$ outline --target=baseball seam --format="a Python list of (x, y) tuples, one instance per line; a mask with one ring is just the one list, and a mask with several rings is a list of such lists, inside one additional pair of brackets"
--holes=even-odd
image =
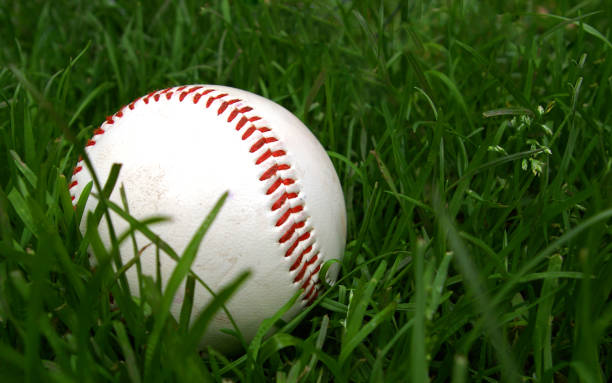
[[(253, 107), (244, 104), (241, 99), (232, 97), (227, 93), (202, 86), (180, 86), (152, 92), (131, 102), (113, 115), (107, 117), (105, 122), (93, 132), (93, 136), (84, 145), (89, 148), (95, 146), (97, 137), (101, 136), (129, 111), (149, 104), (174, 100), (181, 102), (191, 101), (195, 105), (203, 104), (206, 109), (216, 108), (216, 115), (238, 132), (242, 141), (250, 140), (249, 152), (254, 155), (254, 165), (263, 170), (258, 180), (265, 183), (265, 194), (270, 196), (270, 211), (277, 214), (282, 212), (274, 225), (279, 233), (278, 244), (285, 252), (284, 256), (289, 262), (289, 271), (293, 278), (293, 284), (303, 290), (301, 298), (302, 305), (310, 304), (318, 295), (320, 287), (319, 278), (323, 258), (318, 250), (314, 230), (311, 226), (297, 178), (292, 172), (292, 167), (286, 151), (261, 116), (257, 115)], [(79, 159), (73, 171), (73, 178), (68, 189), (74, 188), (79, 182), (74, 177), (83, 170), (82, 158)], [(76, 196), (72, 195), (73, 204)]]

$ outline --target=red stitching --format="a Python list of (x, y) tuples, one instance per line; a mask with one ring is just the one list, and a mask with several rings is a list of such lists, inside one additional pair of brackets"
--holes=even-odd
[(225, 93), (223, 93), (216, 96), (213, 96), (209, 97), (208, 102), (207, 100), (206, 108), (209, 108), (210, 106), (215, 100), (220, 99), (227, 96), (229, 94)]
[(253, 153), (260, 149), (264, 144), (279, 141), (274, 137), (262, 137), (254, 144), (252, 146), (249, 151)]
[[(179, 101), (182, 102), (187, 95), (203, 87), (201, 86), (195, 86), (186, 91), (182, 92), (179, 98)], [(177, 89), (176, 92), (179, 92), (179, 89)]]
[(236, 130), (238, 131), (248, 122), (248, 118), (246, 116), (242, 116), (240, 120), (236, 126)]
[[(234, 109), (230, 114), (228, 117), (227, 122), (231, 122), (238, 114), (243, 114), (248, 112), (252, 110), (252, 108), (248, 106), (247, 106), (240, 109)], [(243, 118), (247, 118), (245, 117), (243, 116)]]
[(223, 102), (222, 104), (219, 108), (217, 112), (217, 115), (221, 115), (227, 108), (229, 106), (240, 101), (240, 99), (234, 99), (232, 100)]
[(312, 251), (313, 246), (311, 245), (302, 251), (302, 252), (292, 265), (290, 268), (290, 271), (293, 271), (299, 267), (301, 263), (303, 256)]
[(279, 240), (279, 243), (283, 243), (289, 240), (293, 235), (296, 231), (297, 229), (302, 228), (305, 226), (305, 221), (299, 221), (301, 222), (294, 223), (285, 233)]
[(303, 290), (304, 289), (308, 286), (312, 279), (315, 274), (320, 270), (321, 266), (319, 263), (316, 268), (309, 274), (305, 281), (302, 285)]
[(238, 131), (248, 122), (254, 122), (259, 120), (262, 118), (255, 116), (256, 117), (247, 118), (246, 116), (242, 116), (240, 120), (236, 126), (236, 130)]
[(298, 206), (288, 208), (285, 212), (277, 221), (275, 225), (277, 227), (282, 225), (288, 219), (291, 214), (299, 213), (299, 212), (303, 211), (303, 207), (302, 205), (298, 205)]
[[(152, 92), (155, 93), (156, 93), (154, 97), (155, 101), (158, 101), (160, 97), (162, 94), (166, 94), (171, 91), (173, 88), (170, 87), (157, 92)], [(166, 95), (167, 99), (169, 99), (167, 95)]]
[(287, 170), (291, 167), (290, 166), (286, 164), (275, 164), (267, 170), (259, 179), (261, 181), (267, 180), (268, 179), (275, 175), (277, 171), (283, 170)]
[[(309, 304), (319, 295), (318, 282), (311, 283), (315, 275), (317, 275), (321, 267), (320, 262), (306, 278), (307, 269), (320, 259), (318, 252), (303, 264), (303, 260), (313, 249), (314, 240), (310, 229), (296, 237), (285, 252), (285, 257), (290, 257), (301, 244), (310, 239), (312, 243), (307, 246), (291, 264), (289, 271), (299, 270), (294, 280), (295, 284), (302, 281), (301, 288), (305, 290), (301, 301)], [(274, 163), (268, 166), (258, 180), (262, 181), (271, 182), (266, 192), (267, 196), (272, 194), (282, 186), (287, 186), (295, 183), (294, 178), (283, 178), (277, 175), (279, 171), (288, 170), (292, 167), (285, 163), (278, 163), (276, 159), (287, 154), (283, 149), (272, 150), (268, 145), (278, 141), (277, 137), (269, 136), (261, 136), (249, 148), (250, 153), (262, 152), (255, 161), (255, 165), (259, 165), (272, 158)], [(105, 122), (110, 125), (114, 124), (116, 118), (122, 118), (125, 107), (132, 111), (140, 99), (147, 105), (152, 97), (157, 103), (163, 94), (168, 101), (178, 94), (178, 102), (183, 102), (189, 95), (193, 93), (192, 101), (195, 105), (206, 95), (215, 92), (215, 89), (205, 89), (194, 94), (197, 90), (201, 90), (203, 86), (181, 86), (177, 88), (167, 88), (163, 90), (152, 92), (143, 97), (137, 99), (122, 108), (113, 116), (107, 117)], [(227, 118), (227, 122), (231, 123), (237, 119), (234, 130), (239, 131), (248, 124), (248, 127), (240, 137), (243, 141), (248, 139), (257, 131), (263, 134), (272, 131), (268, 126), (254, 126), (254, 122), (261, 120), (261, 116), (247, 116), (246, 114), (254, 110), (251, 106), (238, 106), (232, 109)], [(281, 244), (285, 243), (295, 237), (298, 231), (306, 226), (307, 218), (293, 222), (277, 241)], [(305, 208), (303, 204), (289, 206), (277, 220), (275, 226), (280, 227), (287, 223), (293, 214), (303, 212)], [(298, 197), (299, 192), (293, 192), (283, 191), (271, 205), (271, 211), (276, 211), (282, 207), (290, 200)], [(239, 99), (222, 100), (216, 111), (218, 116), (222, 114), (232, 105), (243, 101)], [(214, 102), (227, 97), (227, 92), (209, 96), (204, 107), (210, 108)], [(93, 136), (104, 134), (106, 130), (101, 127), (94, 131)], [(77, 164), (73, 171), (73, 176), (82, 171), (83, 166)], [(86, 142), (86, 147), (96, 145), (95, 141), (91, 139)], [(69, 190), (77, 185), (78, 181), (74, 180), (69, 186)], [(74, 202), (76, 196), (70, 196)], [(80, 156), (78, 163), (83, 160)]]
[(256, 130), (255, 126), (251, 125), (245, 132), (242, 136), (242, 140), (246, 140), (249, 136), (250, 137), (252, 133)]
[(294, 183), (295, 182), (294, 180), (290, 178), (284, 179), (280, 177), (278, 177), (275, 181), (269, 188), (266, 193), (267, 195), (271, 194), (282, 185), (290, 185)]
[(188, 93), (191, 93), (195, 91), (203, 88), (203, 86), (197, 85), (192, 87), (188, 90)]
[(137, 102), (141, 99), (139, 98), (137, 98), (137, 99), (133, 101), (133, 102), (128, 105), (129, 109), (132, 110), (134, 109), (136, 102)]
[(193, 103), (196, 104), (198, 103), (201, 97), (205, 95), (214, 91), (214, 89), (207, 89), (200, 93), (198, 93), (196, 94), (193, 99)]
[[(291, 256), (293, 252), (300, 242), (307, 240), (310, 236), (310, 231), (308, 231), (297, 238), (294, 242), (287, 250), (285, 254), (285, 258)], [(302, 256), (308, 252), (312, 249), (312, 245), (310, 247), (303, 251), (300, 256), (298, 260), (296, 260), (297, 266), (296, 264), (296, 269), (297, 267), (301, 261)]]
[(316, 299), (319, 295), (319, 290), (317, 289), (315, 289), (314, 293), (311, 297), (310, 299), (302, 299), (306, 301), (306, 305), (311, 305)]
[(285, 192), (276, 200), (272, 206), (271, 210), (274, 211), (278, 209), (289, 199), (297, 198), (297, 193), (287, 193)]
[(263, 162), (271, 156), (274, 157), (280, 157), (285, 155), (287, 153), (283, 150), (279, 150), (275, 151), (274, 152), (268, 149), (264, 154), (257, 159), (256, 164), (258, 165)]
[[(313, 300), (309, 300), (309, 299), (311, 295), (315, 290), (316, 289), (316, 285), (313, 285), (309, 290), (307, 294), (304, 296), (303, 300), (308, 301), (309, 305), (312, 301)], [(318, 295), (318, 291), (313, 297), (313, 299)]]
[(151, 97), (158, 91), (153, 91), (155, 92), (152, 92), (145, 96), (146, 97), (142, 100), (146, 103), (144, 104), (147, 104), (149, 103), (150, 96)]
[(314, 263), (318, 258), (318, 253), (306, 262), (304, 264), (302, 268), (298, 274), (296, 276), (294, 280), (294, 283), (301, 281), (305, 274), (308, 267)]

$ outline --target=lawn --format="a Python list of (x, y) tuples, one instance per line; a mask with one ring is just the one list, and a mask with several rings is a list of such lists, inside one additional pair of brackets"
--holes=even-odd
[[(500, 1), (278, 0), (70, 1), (0, 0), (0, 382), (261, 382), (425, 382), (606, 382), (612, 380), (612, 103), (612, 2), (601, 0)], [(172, 86), (195, 83), (228, 85), (260, 94), (286, 107), (306, 124), (326, 148), (342, 183), (347, 211), (347, 242), (338, 281), (293, 321), (275, 323), (279, 329), (271, 338), (258, 339), (233, 356), (194, 347), (187, 322), (163, 315), (163, 291), (152, 281), (142, 298), (130, 298), (121, 274), (108, 267), (92, 267), (90, 252), (106, 253), (96, 240), (84, 241), (78, 226), (83, 209), (73, 209), (68, 190), (72, 170), (87, 140), (106, 117), (145, 93)]]

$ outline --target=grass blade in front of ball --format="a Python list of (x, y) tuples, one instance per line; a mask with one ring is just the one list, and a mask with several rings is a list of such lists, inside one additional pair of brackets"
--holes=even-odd
[[(199, 346), (209, 323), (217, 312), (224, 307), (225, 304), (231, 297), (243, 284), (250, 276), (251, 273), (247, 271), (242, 273), (237, 277), (228, 285), (218, 292), (211, 301), (193, 322), (191, 329), (188, 334), (184, 339), (183, 347), (179, 349), (184, 357), (197, 354), (199, 350)], [(240, 342), (245, 343), (239, 334)]]
[(164, 325), (170, 314), (170, 309), (175, 295), (181, 283), (186, 277), (190, 270), (191, 265), (195, 259), (200, 245), (208, 229), (221, 209), (229, 193), (225, 192), (219, 199), (211, 211), (203, 221), (180, 258), (170, 277), (163, 295), (162, 302), (162, 309), (159, 314), (155, 319), (154, 326), (150, 336), (145, 356), (145, 381), (149, 381), (148, 376), (152, 372), (151, 364), (157, 349), (160, 338)]
[(258, 355), (264, 336), (273, 328), (276, 323), (294, 305), (302, 293), (303, 292), (299, 291), (288, 301), (271, 317), (264, 320), (260, 325), (255, 336), (251, 342), (247, 351), (248, 367), (250, 370), (254, 370), (256, 361), (258, 361)]

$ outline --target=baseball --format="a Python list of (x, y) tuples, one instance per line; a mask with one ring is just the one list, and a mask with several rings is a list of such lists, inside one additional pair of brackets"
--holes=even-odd
[[(251, 270), (251, 276), (232, 297), (226, 306), (247, 342), (252, 339), (262, 321), (275, 313), (297, 293), (302, 290), (299, 300), (283, 318), (289, 320), (317, 296), (321, 287), (319, 274), (323, 263), (331, 259), (340, 259), (344, 250), (346, 234), (346, 218), (344, 198), (338, 177), (325, 150), (308, 128), (290, 112), (268, 99), (243, 90), (213, 85), (187, 85), (153, 92), (130, 103), (108, 118), (94, 133), (85, 150), (101, 183), (105, 182), (114, 163), (122, 164), (121, 172), (110, 200), (121, 206), (120, 185), (125, 189), (130, 214), (138, 219), (164, 215), (169, 220), (149, 226), (180, 255), (218, 199), (227, 191), (228, 197), (201, 244), (191, 270), (217, 292), (245, 270)], [(219, 330), (233, 328), (222, 309), (210, 324), (200, 345), (213, 347), (222, 352), (235, 350), (239, 343), (235, 338)], [(156, 249), (144, 235), (137, 233), (136, 240), (143, 274), (156, 276)], [(92, 177), (84, 161), (78, 160), (69, 189), (75, 204)], [(211, 301), (211, 295), (196, 282), (192, 319)], [(162, 252), (160, 256), (162, 285), (166, 283), (177, 263)], [(133, 242), (128, 239), (121, 244), (120, 251), (124, 263), (135, 257)], [(117, 214), (110, 213), (114, 229), (119, 234), (129, 230), (129, 224)], [(171, 312), (178, 319), (185, 292), (182, 286), (175, 295)], [(138, 295), (137, 268), (131, 267), (126, 274), (132, 293)], [(97, 197), (89, 196), (80, 228), (85, 232), (87, 211), (93, 211), (98, 203)], [(110, 247), (109, 230), (104, 219), (99, 224), (99, 231), (106, 246)], [(326, 277), (332, 282), (336, 276), (338, 267), (331, 267)]]

